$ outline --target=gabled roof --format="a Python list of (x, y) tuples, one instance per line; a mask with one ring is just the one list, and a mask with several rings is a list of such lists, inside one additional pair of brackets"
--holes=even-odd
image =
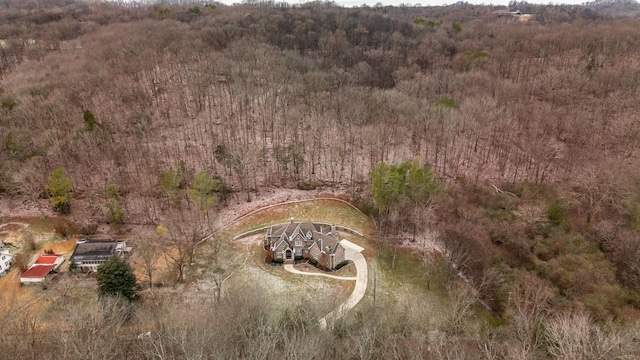
[[(339, 238), (333, 235), (329, 234), (317, 234), (318, 238), (316, 242), (318, 245), (321, 251), (324, 251), (330, 254), (335, 253), (336, 249), (340, 246), (339, 242)], [(329, 249), (331, 250), (327, 251), (327, 247), (331, 248)]]
[(117, 247), (120, 242), (110, 239), (81, 239), (77, 244), (73, 254), (72, 255), (69, 260), (72, 262), (93, 261), (107, 261), (112, 255), (116, 253)]
[(289, 237), (296, 229), (298, 224), (296, 223), (289, 223), (287, 224), (276, 225), (272, 227), (271, 226), (271, 231), (269, 235), (269, 236), (274, 237), (279, 237), (284, 233), (286, 233)]
[(46, 255), (42, 255), (36, 260), (35, 265), (55, 265), (57, 261), (61, 255), (55, 254), (44, 254)]
[[(332, 254), (339, 248), (339, 239), (337, 233), (332, 233), (332, 227), (320, 224), (308, 222), (296, 223), (291, 221), (291, 223), (272, 226), (267, 232), (267, 238), (269, 241), (271, 251), (279, 251), (293, 248), (292, 241), (298, 239), (303, 240), (303, 246), (308, 249), (312, 248), (315, 245), (322, 251)], [(311, 234), (311, 239), (307, 238), (307, 234)], [(330, 250), (326, 250), (328, 246)]]
[(19, 277), (24, 278), (43, 278), (47, 276), (50, 272), (54, 270), (55, 266), (56, 265), (34, 265), (26, 271)]
[(309, 231), (316, 232), (321, 232), (321, 225), (308, 222), (304, 222), (299, 224), (299, 227), (303, 234), (305, 234)]
[(271, 249), (273, 251), (281, 251), (292, 250), (290, 246), (285, 242), (283, 242), (285, 241), (281, 242), (276, 246)]

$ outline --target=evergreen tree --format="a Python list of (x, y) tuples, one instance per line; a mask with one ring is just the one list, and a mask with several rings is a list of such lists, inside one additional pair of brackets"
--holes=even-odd
[(369, 190), (380, 212), (385, 214), (392, 207), (400, 208), (409, 204), (421, 204), (429, 201), (432, 195), (438, 191), (440, 187), (429, 164), (420, 165), (417, 158), (413, 161), (409, 162), (404, 162), (398, 165), (391, 165), (384, 163), (379, 164), (370, 172), (371, 182)]
[(84, 121), (85, 123), (85, 127), (87, 131), (92, 131), (94, 130), (97, 123), (95, 117), (91, 111), (89, 110), (85, 110), (83, 114)]
[(96, 277), (98, 285), (98, 290), (100, 295), (106, 295), (121, 296), (132, 301), (139, 299), (138, 291), (139, 287), (137, 283), (135, 275), (130, 265), (116, 255), (114, 255), (107, 261), (98, 267)]

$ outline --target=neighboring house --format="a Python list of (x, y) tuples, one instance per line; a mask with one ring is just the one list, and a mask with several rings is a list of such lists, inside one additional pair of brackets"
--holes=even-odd
[(2, 274), (10, 269), (13, 256), (9, 251), (9, 250), (3, 247), (0, 247), (0, 274)]
[(344, 261), (344, 249), (341, 245), (335, 226), (331, 226), (307, 222), (297, 223), (292, 220), (290, 224), (275, 225), (268, 229), (266, 234), (264, 246), (267, 251), (270, 251), (271, 255), (274, 260), (281, 259), (287, 262), (292, 262), (295, 258), (310, 259), (315, 259), (320, 267), (330, 270), (335, 269), (336, 265)]
[(75, 263), (76, 267), (83, 271), (97, 271), (98, 266), (105, 262), (114, 255), (123, 257), (124, 253), (128, 252), (132, 249), (127, 247), (125, 241), (118, 241), (110, 239), (82, 239), (78, 241), (73, 253), (69, 260), (71, 263)]
[(53, 254), (46, 254), (40, 256), (32, 266), (20, 276), (20, 280), (22, 284), (35, 283), (43, 282), (47, 275), (56, 270), (63, 263), (64, 259), (63, 255)]
[(512, 11), (505, 9), (500, 9), (502, 10), (497, 10), (492, 13), (499, 17), (510, 17), (523, 15), (522, 14), (520, 10), (516, 10)]

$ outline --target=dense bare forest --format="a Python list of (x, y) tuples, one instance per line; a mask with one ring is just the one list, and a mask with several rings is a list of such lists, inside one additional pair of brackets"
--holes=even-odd
[[(251, 201), (273, 187), (343, 193), (378, 224), (380, 247), (419, 248), (420, 238), (433, 237), (443, 244), (451, 278), (461, 276), (466, 287), (451, 279), (443, 282), (453, 313), (446, 326), (426, 321), (419, 299), (405, 304), (372, 305), (327, 333), (312, 326), (326, 304), (298, 305), (277, 316), (261, 307), (256, 288), (236, 288), (204, 313), (167, 298), (133, 306), (115, 300), (87, 303), (64, 298), (64, 309), (46, 322), (66, 323), (62, 331), (39, 325), (26, 314), (13, 314), (14, 331), (2, 337), (2, 358), (244, 358), (291, 357), (332, 358), (561, 359), (634, 358), (640, 355), (640, 93), (640, 21), (632, 16), (613, 17), (593, 6), (544, 6), (513, 2), (510, 7), (528, 16), (508, 14), (500, 7), (459, 4), (443, 7), (367, 7), (348, 9), (324, 2), (293, 6), (275, 2), (229, 6), (208, 4), (127, 6), (96, 1), (4, 1), (0, 8), (0, 197), (28, 202), (52, 197), (55, 209), (70, 214), (86, 234), (97, 224), (158, 226), (171, 219), (178, 231), (173, 235), (181, 281), (194, 243), (211, 229), (180, 227), (190, 212), (207, 224), (229, 202)], [(369, 185), (380, 163), (425, 165), (439, 183), (427, 197), (399, 196), (383, 208)], [(130, 341), (130, 335), (152, 322), (158, 331), (148, 342)], [(56, 202), (55, 178), (69, 177), (72, 187)]]

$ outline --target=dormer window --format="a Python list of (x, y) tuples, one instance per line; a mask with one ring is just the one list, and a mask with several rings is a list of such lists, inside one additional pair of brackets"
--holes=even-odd
[(311, 231), (308, 231), (306, 234), (306, 238), (310, 240), (312, 239), (312, 235)]

